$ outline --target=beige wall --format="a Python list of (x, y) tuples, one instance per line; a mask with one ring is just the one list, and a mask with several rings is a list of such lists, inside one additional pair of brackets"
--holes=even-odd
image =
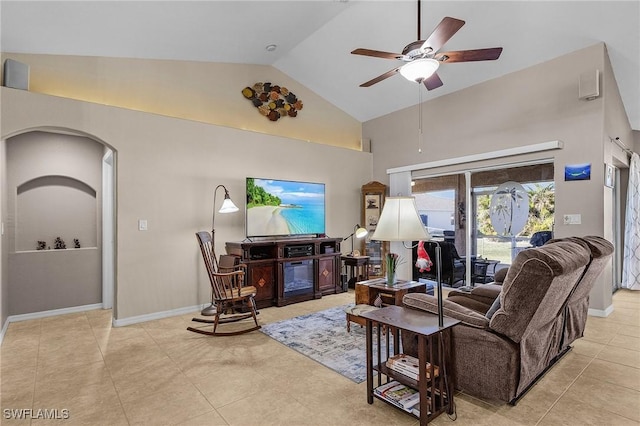
[[(423, 174), (457, 171), (488, 165), (546, 158), (553, 158), (555, 168), (556, 198), (555, 232), (558, 237), (573, 235), (605, 235), (608, 224), (605, 214), (604, 161), (603, 144), (607, 132), (625, 134), (630, 132), (629, 124), (618, 108), (620, 96), (611, 83), (612, 78), (604, 44), (598, 44), (588, 48), (422, 104), (423, 129), (422, 154), (418, 153), (418, 107), (409, 108), (368, 122), (363, 124), (363, 138), (371, 140), (374, 161), (373, 178), (382, 182), (390, 182), (386, 172), (391, 168), (558, 140), (564, 142), (564, 148), (554, 151), (423, 171)], [(594, 101), (578, 100), (578, 78), (582, 72), (598, 69), (604, 74), (603, 94)], [(601, 278), (592, 294), (591, 307), (603, 311), (611, 306), (611, 271), (607, 271)], [(564, 165), (579, 163), (592, 163), (591, 181), (564, 182)], [(563, 214), (582, 214), (582, 225), (563, 225)], [(605, 131), (605, 108), (610, 115)]]
[[(245, 177), (257, 176), (326, 183), (327, 199), (327, 234), (336, 237), (346, 236), (360, 217), (360, 186), (371, 180), (372, 155), (359, 151), (202, 123), (11, 89), (2, 87), (2, 139), (35, 127), (70, 129), (106, 143), (117, 152), (117, 265), (116, 318), (120, 320), (207, 303), (210, 293), (194, 235), (196, 231), (210, 229), (214, 187), (220, 183), (228, 187), (232, 198), (241, 209), (241, 213), (216, 216), (216, 250), (222, 254), (225, 241), (242, 240), (244, 236)], [(137, 231), (137, 219), (147, 219), (148, 231)]]
[[(361, 123), (304, 86), (271, 66), (180, 61), (113, 58), (100, 57), (17, 54), (4, 52), (1, 61), (10, 58), (28, 64), (30, 68), (30, 91), (164, 115), (313, 142), (361, 150)], [(259, 114), (256, 108), (240, 93), (244, 88), (258, 82), (268, 82), (289, 88), (303, 103), (303, 108), (295, 118), (284, 117), (274, 122)]]

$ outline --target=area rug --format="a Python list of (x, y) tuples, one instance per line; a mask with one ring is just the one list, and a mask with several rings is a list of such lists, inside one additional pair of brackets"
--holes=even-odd
[(352, 305), (345, 305), (269, 324), (263, 325), (260, 331), (290, 348), (320, 363), (357, 383), (361, 383), (366, 380), (366, 343), (365, 328), (353, 323), (351, 325), (351, 332), (347, 334), (345, 308)]

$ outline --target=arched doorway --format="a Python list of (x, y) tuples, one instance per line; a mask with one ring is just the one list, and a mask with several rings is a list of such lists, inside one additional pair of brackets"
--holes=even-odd
[(92, 136), (75, 130), (42, 128), (25, 130), (5, 137), (7, 189), (3, 201), (7, 203), (7, 218), (4, 224), (8, 242), (6, 246), (8, 278), (8, 314), (10, 320), (26, 319), (99, 308), (114, 308), (115, 272), (115, 153), (108, 144)]

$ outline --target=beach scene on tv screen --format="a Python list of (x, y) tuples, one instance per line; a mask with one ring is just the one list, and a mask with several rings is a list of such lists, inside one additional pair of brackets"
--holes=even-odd
[(247, 215), (246, 220), (247, 236), (265, 236), (315, 234), (321, 234), (325, 232), (325, 197), (324, 184), (251, 178), (247, 178)]

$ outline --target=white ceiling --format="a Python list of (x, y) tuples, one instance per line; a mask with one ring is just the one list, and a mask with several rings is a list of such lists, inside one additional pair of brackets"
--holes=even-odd
[[(270, 64), (306, 86), (362, 122), (416, 104), (420, 96), (416, 85), (397, 75), (368, 88), (357, 87), (362, 83), (397, 66), (396, 61), (352, 55), (350, 51), (359, 47), (399, 53), (404, 46), (417, 39), (417, 3), (413, 0), (379, 1), (374, 0), (222, 1), (66, 1), (2, 1), (0, 5), (2, 51), (7, 52), (186, 60), (235, 63)], [(444, 16), (466, 20), (466, 25), (447, 42), (442, 50), (461, 50), (501, 46), (505, 49), (497, 61), (445, 64), (437, 71), (445, 85), (428, 93), (422, 86), (422, 100), (428, 100), (602, 42), (606, 43), (620, 91), (633, 129), (640, 130), (640, 1), (422, 1), (422, 35), (425, 39)], [(265, 46), (276, 43), (277, 51), (267, 52)]]

